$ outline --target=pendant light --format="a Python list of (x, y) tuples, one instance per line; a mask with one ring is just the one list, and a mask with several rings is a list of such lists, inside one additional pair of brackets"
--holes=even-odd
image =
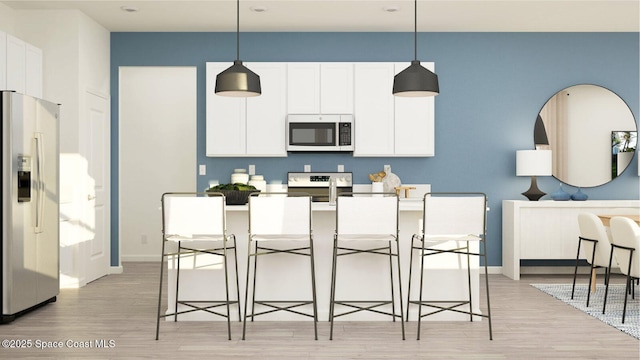
[(218, 74), (216, 78), (215, 93), (220, 96), (239, 97), (252, 97), (261, 95), (261, 86), (259, 76), (243, 65), (239, 55), (239, 0), (237, 0), (237, 56), (232, 66)]
[(411, 65), (399, 73), (394, 77), (393, 92), (394, 96), (413, 97), (420, 97), (435, 96), (439, 94), (439, 87), (437, 75), (429, 70), (420, 65), (420, 61), (417, 60), (417, 0), (414, 0), (414, 59), (411, 63)]

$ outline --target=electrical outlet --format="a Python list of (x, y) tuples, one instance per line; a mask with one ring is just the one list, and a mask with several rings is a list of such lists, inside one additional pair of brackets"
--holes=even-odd
[(200, 165), (199, 166), (199, 175), (206, 175), (206, 165), (202, 164)]
[(146, 234), (142, 234), (141, 237), (141, 244), (147, 244), (148, 240), (147, 241), (147, 236)]
[(391, 171), (391, 166), (389, 165), (385, 165), (384, 164), (383, 169), (385, 173), (390, 173)]
[(344, 172), (344, 165), (338, 165), (337, 168), (337, 172)]
[(304, 165), (304, 172), (311, 172), (311, 165)]
[(255, 164), (254, 166), (253, 164), (248, 166), (248, 174), (251, 175), (255, 175)]

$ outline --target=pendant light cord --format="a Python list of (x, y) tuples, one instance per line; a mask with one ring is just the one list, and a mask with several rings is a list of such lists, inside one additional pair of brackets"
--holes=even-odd
[(417, 61), (417, 0), (414, 0), (414, 60)]
[(237, 34), (236, 38), (237, 42), (237, 55), (236, 59), (238, 60), (240, 59), (239, 52), (239, 44), (240, 46), (239, 37), (239, 0), (237, 0)]

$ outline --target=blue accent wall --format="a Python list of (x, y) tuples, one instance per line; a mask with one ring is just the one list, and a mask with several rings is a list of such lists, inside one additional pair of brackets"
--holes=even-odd
[[(118, 122), (118, 66), (196, 66), (198, 71), (197, 126), (197, 164), (207, 164), (208, 176), (198, 176), (198, 190), (204, 189), (210, 179), (228, 180), (234, 168), (255, 164), (257, 172), (269, 180), (280, 179), (286, 182), (286, 171), (302, 171), (304, 164), (311, 164), (314, 171), (334, 171), (337, 164), (344, 164), (346, 171), (353, 171), (355, 183), (368, 183), (367, 174), (379, 170), (388, 163), (404, 183), (431, 183), (433, 191), (481, 191), (488, 194), (491, 209), (488, 221), (488, 266), (500, 266), (502, 262), (502, 199), (525, 199), (520, 193), (529, 188), (530, 178), (515, 176), (515, 150), (533, 148), (533, 128), (538, 111), (554, 93), (568, 86), (587, 83), (601, 85), (615, 92), (629, 105), (637, 121), (640, 108), (639, 33), (418, 33), (418, 58), (424, 62), (434, 61), (440, 83), (440, 95), (435, 98), (435, 158), (355, 158), (348, 154), (293, 154), (285, 158), (206, 158), (205, 153), (205, 62), (234, 61), (236, 33), (111, 33), (112, 155), (112, 265), (118, 265)], [(413, 33), (241, 33), (240, 57), (244, 62), (369, 61), (410, 61), (413, 56)], [(636, 158), (620, 177), (601, 187), (582, 189), (591, 199), (638, 199), (640, 190)], [(548, 193), (556, 191), (560, 182), (553, 177), (538, 179), (539, 188)], [(576, 191), (571, 186), (563, 186), (569, 192)]]

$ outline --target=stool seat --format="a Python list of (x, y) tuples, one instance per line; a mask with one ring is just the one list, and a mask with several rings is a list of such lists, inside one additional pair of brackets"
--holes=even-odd
[(337, 234), (337, 239), (340, 241), (396, 241), (396, 236), (393, 234)]
[(310, 234), (267, 234), (263, 235), (259, 234), (251, 234), (251, 241), (309, 241)]

